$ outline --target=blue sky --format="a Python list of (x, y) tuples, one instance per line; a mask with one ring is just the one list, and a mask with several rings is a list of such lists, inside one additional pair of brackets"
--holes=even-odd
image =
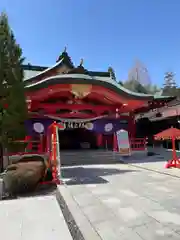
[(113, 67), (119, 80), (126, 79), (129, 71), (136, 59), (140, 60), (147, 68), (152, 82), (159, 85), (163, 83), (164, 71), (175, 71), (177, 83), (179, 83), (180, 75), (180, 0), (174, 0), (105, 0), (33, 0), (29, 1), (25, 0), (0, 0), (0, 11), (5, 10), (9, 17), (10, 24), (14, 31), (15, 35), (23, 50), (24, 55), (31, 64), (43, 65), (48, 66), (54, 64), (56, 59), (66, 45), (70, 55), (75, 64), (79, 64), (81, 58), (84, 58), (84, 64), (87, 69), (96, 70), (106, 70), (109, 65)]

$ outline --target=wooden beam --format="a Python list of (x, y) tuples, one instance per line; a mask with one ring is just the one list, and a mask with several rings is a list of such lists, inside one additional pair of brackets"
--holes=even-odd
[(90, 114), (80, 113), (76, 112), (78, 113), (68, 113), (56, 114), (52, 114), (55, 116), (61, 118), (76, 118), (85, 119), (97, 117), (97, 115), (95, 114)]
[(68, 109), (72, 111), (75, 110), (79, 111), (86, 110), (92, 110), (94, 112), (114, 111), (118, 108), (120, 111), (121, 106), (115, 106), (99, 105), (81, 104), (72, 104), (54, 103), (50, 104), (40, 103), (36, 103), (38, 104), (33, 104), (32, 109), (33, 111), (39, 109), (44, 109), (45, 111), (54, 112), (58, 110)]
[[(96, 114), (89, 114), (77, 113), (73, 115), (69, 113), (61, 114), (53, 113), (55, 114), (43, 114), (35, 112), (30, 112), (31, 119), (32, 118), (36, 118), (38, 117), (43, 118), (47, 118), (47, 115), (59, 118), (76, 118), (85, 119), (97, 117), (97, 116), (94, 115)], [(119, 115), (118, 118), (120, 118), (122, 120), (126, 120), (128, 121), (130, 117), (126, 115)], [(114, 114), (110, 115), (105, 117), (107, 118), (111, 118), (109, 119), (116, 118), (116, 115)]]

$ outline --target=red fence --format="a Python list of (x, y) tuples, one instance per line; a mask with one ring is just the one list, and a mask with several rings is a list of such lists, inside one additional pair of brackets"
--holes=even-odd
[(31, 136), (25, 136), (27, 137), (23, 140), (20, 140), (13, 143), (16, 144), (20, 146), (21, 144), (27, 145), (24, 148), (22, 147), (21, 151), (11, 152), (7, 154), (10, 156), (16, 155), (20, 155), (37, 154), (44, 154), (45, 152), (44, 139), (43, 135), (42, 137), (41, 135), (39, 139), (32, 139)]
[(130, 140), (131, 150), (134, 151), (142, 151), (146, 150), (146, 146), (147, 142), (146, 138), (131, 138)]

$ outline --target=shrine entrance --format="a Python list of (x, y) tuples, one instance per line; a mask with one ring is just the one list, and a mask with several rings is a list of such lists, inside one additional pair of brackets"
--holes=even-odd
[(97, 147), (96, 135), (95, 133), (84, 128), (74, 128), (76, 129), (71, 128), (67, 128), (62, 131), (59, 131), (59, 135), (60, 149), (63, 150), (79, 150), (96, 149)]

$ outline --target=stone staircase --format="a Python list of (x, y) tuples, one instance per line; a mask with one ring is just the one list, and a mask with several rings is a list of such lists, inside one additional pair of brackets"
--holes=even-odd
[(79, 165), (88, 164), (105, 164), (122, 163), (122, 159), (119, 153), (113, 152), (114, 151), (98, 150), (83, 150), (79, 151), (61, 151), (60, 154), (61, 164), (65, 166)]

